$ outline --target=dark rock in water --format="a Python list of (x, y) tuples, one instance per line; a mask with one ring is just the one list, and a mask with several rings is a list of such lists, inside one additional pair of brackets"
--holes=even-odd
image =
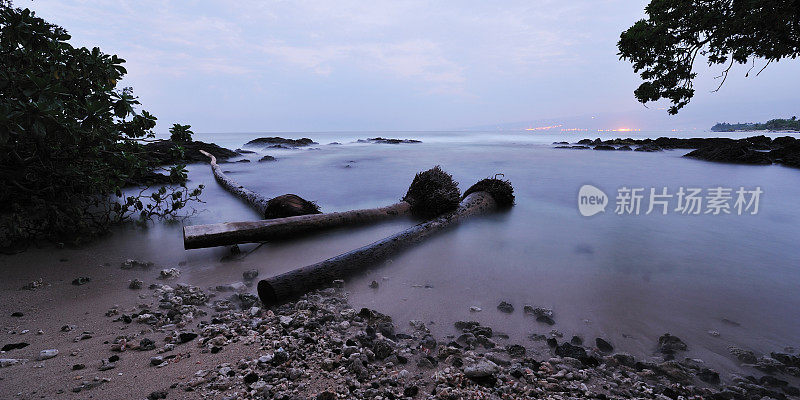
[(138, 279), (133, 279), (129, 284), (129, 288), (135, 290), (141, 289), (143, 286), (143, 281), (142, 281)]
[(89, 277), (78, 277), (72, 281), (72, 285), (74, 285), (78, 286), (83, 285), (91, 281), (91, 278)]
[(526, 353), (526, 350), (524, 346), (516, 344), (513, 344), (506, 347), (506, 351), (511, 357), (518, 358), (524, 357)]
[(179, 335), (179, 342), (181, 343), (185, 343), (190, 341), (193, 340), (198, 337), (198, 334), (193, 332), (181, 332)]
[(548, 325), (553, 325), (556, 323), (555, 322), (552, 317), (545, 315), (540, 315), (536, 317), (536, 321), (539, 322), (544, 323)]
[(583, 340), (581, 337), (577, 336), (573, 336), (570, 341), (571, 344), (576, 346), (580, 346), (583, 345)]
[(721, 320), (722, 322), (732, 326), (737, 326), (735, 327), (741, 326), (741, 324), (737, 322), (726, 318), (722, 318)]
[(605, 145), (598, 145), (594, 147), (594, 150), (616, 150), (613, 146)]
[[(167, 140), (162, 140), (146, 144), (145, 147), (144, 157), (160, 165), (185, 163), (208, 162), (208, 157), (200, 153), (201, 149), (213, 155), (219, 161), (224, 161), (230, 158), (238, 156), (239, 154), (229, 149), (223, 148), (213, 143), (207, 143), (199, 141), (195, 141), (184, 143), (177, 143)], [(175, 151), (176, 145), (183, 148), (183, 154)]]
[(593, 143), (592, 140), (588, 139), (583, 139), (577, 142), (577, 143), (581, 145), (588, 145)]
[(683, 351), (687, 350), (687, 345), (679, 338), (675, 336), (670, 335), (668, 332), (658, 338), (658, 351), (663, 354), (670, 355), (674, 355), (675, 352), (679, 351)]
[(558, 344), (555, 338), (547, 338), (546, 341), (547, 345), (552, 348), (556, 348), (558, 345)]
[(314, 144), (319, 144), (308, 138), (294, 139), (290, 139), (278, 137), (264, 137), (260, 138), (254, 139), (246, 143), (245, 146), (257, 146), (264, 147), (278, 145), (284, 147), (301, 147), (308, 146)]
[(266, 155), (264, 156), (257, 161), (262, 162), (276, 161), (277, 159), (274, 157), (269, 155)]
[(600, 363), (598, 359), (592, 356), (585, 356), (587, 357), (583, 357), (579, 358), (579, 361), (586, 366), (592, 368), (599, 366)]
[(259, 275), (259, 271), (254, 269), (253, 269), (243, 272), (243, 279), (246, 280), (254, 280)]
[(385, 144), (418, 143), (422, 142), (418, 140), (408, 139), (397, 139), (389, 138), (375, 137), (377, 138), (360, 139), (356, 141), (359, 143), (378, 143)]
[(634, 357), (632, 355), (625, 353), (617, 353), (612, 356), (616, 362), (622, 365), (630, 367), (634, 366), (636, 362)]
[(507, 302), (503, 301), (497, 306), (498, 310), (505, 313), (511, 313), (515, 310), (514, 309), (513, 305)]
[(556, 347), (555, 354), (561, 357), (569, 357), (579, 359), (587, 356), (585, 349), (581, 347), (570, 344), (566, 342)]
[(601, 352), (605, 353), (609, 353), (613, 351), (613, 347), (610, 343), (605, 340), (601, 338), (596, 338), (595, 342), (597, 347)]
[(21, 317), (25, 315), (21, 312), (12, 312), (11, 315), (13, 317)]
[(454, 323), (454, 327), (459, 330), (470, 330), (476, 327), (480, 326), (480, 323), (476, 321), (457, 321)]
[(627, 145), (624, 145), (620, 147), (616, 150), (625, 151), (632, 151), (632, 149), (631, 147)]
[(794, 140), (792, 143), (784, 140), (778, 141), (779, 138), (774, 141), (774, 143), (786, 143), (779, 147), (775, 148), (768, 153), (770, 157), (774, 161), (790, 167), (800, 168), (800, 140)]
[(554, 148), (561, 149), (590, 149), (590, 147), (581, 145), (563, 146), (557, 146)]
[(769, 153), (753, 150), (746, 143), (740, 142), (736, 142), (730, 144), (718, 146), (706, 146), (693, 151), (683, 156), (708, 161), (748, 164), (767, 165), (772, 164)]
[(634, 151), (643, 152), (658, 152), (663, 150), (663, 149), (655, 145), (651, 144), (644, 144), (634, 149)]
[(720, 377), (717, 372), (707, 368), (703, 368), (697, 372), (697, 376), (701, 381), (712, 384), (720, 384)]
[(264, 217), (266, 219), (279, 218), (310, 214), (320, 214), (321, 212), (318, 207), (314, 202), (308, 201), (294, 194), (286, 194), (270, 199), (268, 202)]
[(17, 349), (21, 349), (26, 347), (29, 346), (29, 343), (21, 342), (17, 343), (15, 343), (7, 344), (2, 347), (2, 351), (4, 351), (4, 352), (13, 350)]
[(376, 359), (382, 360), (388, 357), (393, 354), (394, 350), (392, 346), (388, 342), (384, 340), (379, 340), (374, 343), (372, 350), (375, 355)]
[(86, 368), (85, 364), (80, 364), (80, 363), (78, 364), (74, 364), (72, 367), (72, 369), (73, 371), (82, 370)]
[(763, 386), (770, 386), (774, 387), (787, 386), (788, 382), (769, 375), (765, 375), (760, 378), (759, 379), (758, 383)]
[(110, 362), (116, 362), (120, 360), (120, 357), (117, 355), (113, 355), (108, 358), (109, 363)]
[(243, 154), (254, 154), (257, 152), (253, 151), (244, 149), (236, 148), (238, 149), (234, 150), (236, 153)]
[(561, 141), (563, 142), (553, 142), (554, 145), (569, 145), (569, 143), (567, 142)]

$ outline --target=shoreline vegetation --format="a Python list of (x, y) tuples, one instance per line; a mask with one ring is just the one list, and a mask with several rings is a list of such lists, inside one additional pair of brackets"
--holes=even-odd
[(720, 138), (676, 138), (660, 137), (656, 139), (644, 139), (620, 138), (608, 140), (594, 139), (583, 139), (574, 144), (566, 142), (558, 142), (554, 143), (558, 149), (589, 149), (611, 151), (629, 151), (652, 152), (679, 149), (693, 149), (683, 157), (687, 157), (716, 162), (761, 165), (769, 165), (775, 163), (794, 168), (800, 168), (800, 140), (791, 136), (784, 136), (773, 138), (761, 135), (742, 139)]
[(712, 132), (738, 132), (757, 131), (780, 132), (800, 132), (800, 121), (798, 121), (796, 115), (788, 119), (774, 119), (770, 120), (765, 123), (734, 123), (734, 124), (722, 122), (715, 124), (711, 129)]

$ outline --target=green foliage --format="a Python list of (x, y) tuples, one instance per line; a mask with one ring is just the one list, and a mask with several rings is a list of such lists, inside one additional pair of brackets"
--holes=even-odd
[[(41, 236), (74, 239), (80, 235), (100, 232), (113, 223), (125, 220), (136, 214), (144, 220), (154, 216), (171, 216), (191, 200), (196, 200), (201, 188), (190, 190), (184, 186), (158, 189), (153, 196), (146, 190), (130, 196), (123, 195), (123, 187), (130, 183), (148, 181), (157, 167), (143, 156), (142, 142), (152, 137), (156, 118), (147, 112), (134, 109), (139, 103), (130, 88), (117, 89), (116, 85), (126, 72), (123, 58), (102, 53), (99, 49), (76, 48), (66, 42), (71, 38), (64, 28), (46, 22), (27, 9), (14, 8), (0, 3), (0, 221), (0, 240), (9, 241)], [(184, 181), (186, 174), (181, 164), (168, 171), (176, 184)]]
[(175, 143), (187, 143), (192, 142), (193, 131), (190, 130), (191, 126), (189, 125), (183, 125), (175, 123), (169, 130), (171, 135), (170, 140)]
[(644, 81), (633, 93), (641, 103), (667, 99), (674, 105), (669, 108), (669, 114), (675, 114), (690, 101), (694, 94), (692, 81), (697, 75), (692, 71), (697, 55), (706, 56), (709, 65), (728, 64), (720, 76), (722, 86), (734, 62), (742, 64), (759, 59), (765, 60), (767, 64), (800, 55), (800, 0), (652, 0), (646, 8), (647, 18), (639, 21), (622, 33), (618, 45), (620, 58), (631, 61), (634, 69)]
[(778, 131), (800, 131), (800, 121), (797, 120), (795, 116), (789, 119), (774, 119), (770, 120), (765, 123), (739, 123), (735, 124), (725, 123), (717, 123), (710, 129), (715, 132), (751, 131), (761, 130)]

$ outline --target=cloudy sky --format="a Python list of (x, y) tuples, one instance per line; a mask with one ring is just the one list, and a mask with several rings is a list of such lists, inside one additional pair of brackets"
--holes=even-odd
[(161, 132), (174, 122), (189, 123), (199, 132), (370, 130), (441, 130), (590, 115), (610, 115), (645, 129), (698, 127), (707, 128), (715, 121), (756, 121), (799, 114), (800, 60), (773, 64), (758, 77), (745, 78), (746, 67), (735, 69), (720, 92), (712, 94), (720, 68), (709, 69), (700, 63), (696, 99), (677, 117), (668, 117), (660, 104), (644, 109), (631, 95), (639, 81), (628, 63), (618, 60), (616, 46), (619, 33), (643, 16), (644, 0), (409, 1), (294, 0), (290, 1), (120, 1), (14, 0), (15, 6), (30, 8), (49, 21), (68, 28), (74, 45), (95, 46), (126, 59), (129, 73), (123, 84), (132, 87), (146, 108), (158, 117)]

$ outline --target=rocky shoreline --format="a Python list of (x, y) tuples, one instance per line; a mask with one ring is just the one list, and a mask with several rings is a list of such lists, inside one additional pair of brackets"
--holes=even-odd
[[(103, 324), (117, 328), (119, 333), (103, 342), (105, 356), (94, 365), (76, 361), (71, 368), (76, 377), (71, 387), (61, 387), (40, 396), (59, 398), (55, 394), (108, 397), (104, 388), (113, 381), (119, 364), (138, 363), (137, 377), (157, 377), (164, 369), (183, 368), (187, 372), (174, 379), (139, 387), (140, 393), (128, 393), (122, 398), (315, 399), (478, 399), (535, 398), (564, 399), (590, 398), (603, 399), (649, 398), (656, 399), (783, 399), (799, 396), (800, 358), (787, 352), (759, 356), (748, 350), (731, 348), (731, 354), (752, 370), (754, 375), (723, 377), (700, 361), (683, 356), (689, 345), (669, 333), (659, 337), (655, 356), (642, 361), (629, 354), (615, 352), (612, 342), (598, 337), (586, 344), (580, 336), (565, 340), (555, 329), (548, 335), (532, 335), (527, 343), (511, 343), (507, 336), (475, 321), (455, 321), (453, 335), (435, 338), (421, 320), (398, 324), (388, 316), (367, 308), (356, 310), (349, 304), (342, 281), (280, 306), (264, 309), (250, 289), (259, 272), (252, 270), (245, 271), (241, 282), (202, 289), (185, 283), (170, 283), (181, 275), (178, 268), (157, 270), (152, 263), (128, 260), (120, 268), (143, 272), (158, 282), (146, 287), (141, 279), (130, 280), (129, 289), (138, 293), (140, 305), (114, 306), (106, 311)], [(53, 360), (78, 354), (57, 348), (41, 350), (32, 361), (12, 357), (27, 346), (23, 343), (8, 343), (1, 354), (2, 380), (14, 379), (30, 368), (49, 368)], [(90, 327), (64, 325), (59, 333), (82, 343), (96, 335)], [(543, 324), (553, 320), (553, 311), (526, 305), (522, 310)], [(514, 306), (503, 301), (497, 312), (514, 312)], [(90, 285), (96, 282), (85, 277), (72, 285)], [(546, 342), (548, 351), (534, 350), (536, 342)], [(21, 290), (37, 290), (43, 287), (41, 281)], [(205, 364), (202, 368), (191, 369), (193, 364)], [(208, 364), (209, 356), (219, 361)], [(21, 392), (17, 398), (30, 398)]]
[(709, 161), (731, 163), (762, 165), (769, 165), (775, 163), (795, 168), (800, 168), (800, 140), (791, 136), (784, 136), (773, 138), (761, 135), (742, 139), (718, 138), (676, 138), (660, 137), (656, 139), (644, 139), (620, 138), (609, 140), (593, 139), (583, 139), (574, 144), (566, 142), (555, 142), (556, 148), (565, 149), (585, 149), (653, 152), (676, 149), (695, 149), (683, 156)]

